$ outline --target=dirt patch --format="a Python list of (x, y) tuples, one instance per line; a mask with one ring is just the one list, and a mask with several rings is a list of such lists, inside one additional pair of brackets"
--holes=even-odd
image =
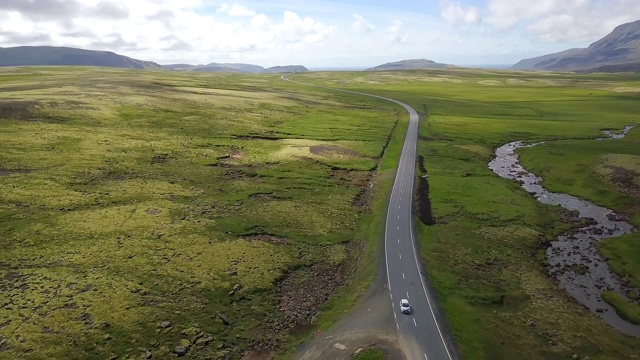
[(418, 165), (420, 172), (424, 174), (418, 177), (418, 185), (416, 193), (417, 213), (418, 217), (422, 223), (428, 226), (435, 225), (435, 220), (433, 217), (431, 203), (429, 195), (429, 184), (427, 178), (427, 171), (424, 165), (424, 158), (421, 156), (419, 156), (418, 161)]
[(0, 168), (0, 176), (10, 176), (10, 175), (19, 173), (20, 174), (28, 174), (32, 172), (32, 170), (24, 169), (5, 169), (1, 167)]
[(272, 352), (268, 349), (258, 349), (250, 351), (244, 353), (242, 358), (240, 359), (243, 360), (271, 360), (272, 358)]
[(427, 173), (427, 169), (425, 167), (424, 162), (424, 158), (422, 155), (418, 155), (418, 163), (417, 165), (419, 170), (422, 174), (426, 174)]
[(27, 120), (31, 119), (31, 108), (39, 104), (38, 102), (32, 101), (0, 101), (0, 113), (2, 118), (14, 119)]
[(288, 329), (290, 329), (297, 325), (311, 323), (318, 311), (318, 307), (327, 300), (334, 291), (345, 279), (346, 265), (339, 265), (337, 268), (328, 264), (322, 263), (317, 263), (308, 268), (304, 268), (294, 272), (278, 284), (277, 291), (279, 299), (279, 303), (278, 308)]
[(318, 145), (314, 146), (310, 146), (309, 149), (310, 152), (315, 155), (327, 157), (342, 157), (346, 156), (351, 157), (362, 157), (359, 153), (353, 150), (347, 148), (334, 145)]
[(635, 197), (640, 197), (640, 185), (638, 181), (639, 174), (634, 171), (620, 167), (607, 165), (608, 168), (612, 169), (612, 172), (609, 176), (609, 180), (624, 193), (631, 195)]
[(293, 271), (286, 276), (277, 284), (276, 293), (278, 300), (277, 311), (268, 319), (264, 319), (264, 326), (254, 332), (255, 344), (254, 350), (245, 354), (242, 360), (255, 359), (270, 359), (266, 357), (254, 357), (261, 353), (266, 353), (277, 349), (284, 334), (293, 334), (308, 330), (319, 311), (319, 306), (329, 299), (339, 285), (344, 283), (348, 276), (349, 260), (336, 267), (325, 263), (319, 263)]
[(9, 345), (8, 345), (5, 337), (1, 336), (0, 337), (0, 352), (2, 352), (6, 351), (10, 349)]
[(250, 199), (261, 200), (270, 200), (277, 199), (278, 197), (273, 195), (272, 193), (254, 193), (249, 196)]
[(169, 154), (165, 153), (160, 153), (162, 154), (154, 154), (151, 160), (151, 164), (164, 164), (168, 162)]
[(348, 171), (346, 170), (335, 169), (330, 172), (330, 177), (340, 182), (346, 186), (356, 188), (359, 190), (352, 200), (352, 204), (353, 206), (365, 209), (369, 209), (371, 203), (371, 199), (373, 188), (373, 172)]
[(267, 234), (253, 234), (255, 235), (250, 235), (242, 237), (246, 240), (251, 242), (254, 241), (258, 241), (265, 242), (273, 244), (290, 244), (291, 240)]

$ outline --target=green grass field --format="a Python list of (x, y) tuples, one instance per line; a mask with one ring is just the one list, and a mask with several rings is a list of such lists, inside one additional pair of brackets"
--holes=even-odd
[[(382, 209), (379, 189), (388, 188), (390, 161), (381, 159), (390, 138), (395, 139), (390, 149), (399, 147), (403, 127), (395, 107), (382, 101), (287, 84), (276, 75), (260, 76), (133, 71), (92, 68), (47, 68), (0, 69), (0, 144), (0, 243), (3, 250), (0, 259), (0, 357), (69, 358), (168, 358), (177, 346), (185, 347), (192, 358), (240, 358), (247, 349), (283, 348), (299, 336), (289, 328), (311, 318), (296, 319), (290, 312), (301, 309), (279, 309), (284, 298), (308, 312), (302, 294), (276, 286), (281, 280), (292, 277), (312, 296), (328, 296), (350, 274), (353, 260), (361, 255), (364, 243), (369, 254), (373, 252), (379, 221), (371, 209)], [(320, 321), (344, 310), (339, 306), (325, 305)], [(330, 267), (334, 277), (319, 278), (313, 269)], [(231, 324), (225, 325), (217, 314), (223, 314)], [(367, 193), (371, 181), (378, 185)], [(360, 292), (349, 290), (351, 298)]]
[[(637, 159), (640, 154), (640, 129), (634, 129), (626, 140), (593, 142), (604, 129), (617, 129), (640, 122), (640, 78), (636, 75), (590, 75), (450, 69), (440, 70), (364, 73), (321, 73), (296, 75), (296, 79), (380, 94), (403, 101), (429, 116), (421, 123), (419, 152), (424, 158), (435, 226), (418, 225), (423, 259), (464, 359), (566, 359), (577, 355), (581, 358), (602, 359), (632, 358), (640, 352), (640, 340), (619, 334), (556, 287), (547, 273), (543, 244), (576, 224), (562, 223), (562, 209), (540, 204), (516, 183), (497, 177), (487, 166), (495, 148), (509, 141), (563, 140), (521, 151), (523, 165), (545, 178), (545, 186), (552, 190), (575, 194), (628, 215), (636, 225), (640, 225), (640, 197), (629, 179), (638, 179)], [(637, 286), (640, 275), (640, 257), (635, 253), (640, 236), (636, 233), (603, 243), (602, 248), (614, 270)], [(625, 303), (627, 313), (637, 314), (632, 304)]]
[[(310, 317), (296, 317), (310, 310), (303, 295), (329, 296), (312, 328), (326, 329), (356, 302), (373, 277), (387, 195), (406, 126), (406, 115), (396, 106), (379, 100), (284, 82), (276, 75), (156, 72), (87, 68), (0, 68), (0, 245), (0, 357), (65, 358), (167, 358), (178, 347), (185, 347), (192, 358), (239, 358), (249, 348), (265, 354), (276, 347), (278, 358), (287, 358), (312, 329), (302, 326)], [(379, 94), (407, 102), (426, 115), (420, 130), (419, 150), (428, 177), (434, 226), (418, 225), (423, 259), (464, 359), (567, 359), (574, 355), (594, 359), (630, 358), (640, 352), (640, 340), (617, 333), (558, 289), (547, 274), (543, 243), (576, 225), (561, 222), (566, 215), (558, 208), (541, 205), (515, 183), (498, 177), (486, 167), (495, 147), (512, 140), (560, 140), (521, 151), (523, 165), (544, 177), (549, 190), (569, 192), (628, 215), (633, 223), (640, 226), (638, 185), (640, 128), (633, 130), (625, 140), (596, 142), (602, 131), (640, 122), (640, 77), (633, 75), (588, 75), (449, 69), (424, 71), (294, 74), (296, 80)], [(611, 267), (634, 286), (640, 284), (637, 232), (600, 244)], [(622, 312), (636, 317), (636, 305), (605, 295)], [(301, 304), (294, 315), (278, 305)], [(322, 276), (317, 269), (330, 269), (336, 276)], [(383, 352), (372, 350), (360, 356), (379, 357)]]

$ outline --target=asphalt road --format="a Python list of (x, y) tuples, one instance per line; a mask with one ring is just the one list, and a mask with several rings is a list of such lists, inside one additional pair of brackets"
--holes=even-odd
[[(407, 360), (452, 360), (456, 358), (453, 348), (449, 346), (451, 337), (437, 321), (443, 317), (435, 303), (431, 288), (427, 285), (420, 259), (417, 252), (414, 231), (413, 194), (415, 175), (417, 143), (419, 119), (415, 110), (407, 104), (386, 97), (339, 89), (332, 89), (374, 97), (393, 102), (405, 108), (410, 116), (410, 120), (390, 198), (388, 204), (385, 234), (385, 255), (387, 279), (386, 286), (389, 292), (393, 313), (402, 351)], [(411, 314), (401, 314), (399, 301), (404, 298), (408, 300), (412, 308)], [(284, 75), (282, 79), (305, 85), (323, 87), (290, 80)]]
[[(410, 117), (410, 122), (403, 147), (387, 211), (385, 238), (385, 253), (387, 269), (387, 284), (403, 351), (406, 358), (410, 360), (424, 359), (428, 360), (453, 359), (445, 339), (451, 338), (444, 335), (436, 316), (438, 312), (422, 271), (421, 262), (417, 252), (414, 233), (414, 214), (412, 209), (416, 162), (416, 149), (418, 130), (418, 115), (412, 107), (399, 101), (388, 99), (406, 108)], [(411, 314), (401, 314), (399, 302), (403, 298), (408, 300), (412, 308)]]

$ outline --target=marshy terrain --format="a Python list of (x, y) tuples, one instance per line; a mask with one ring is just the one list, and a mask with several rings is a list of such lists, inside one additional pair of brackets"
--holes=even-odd
[[(184, 354), (193, 358), (259, 359), (272, 352), (285, 359), (301, 339), (329, 326), (357, 302), (376, 270), (385, 203), (407, 122), (402, 109), (382, 100), (284, 82), (276, 75), (243, 75), (47, 67), (0, 69), (0, 245), (0, 358), (162, 358)], [(416, 206), (422, 258), (464, 359), (628, 359), (640, 353), (640, 339), (619, 333), (559, 287), (544, 253), (552, 240), (586, 224), (572, 212), (540, 203), (516, 182), (496, 176), (488, 167), (496, 148), (513, 141), (550, 142), (535, 147), (518, 149), (522, 166), (543, 178), (542, 185), (550, 191), (570, 194), (615, 211), (640, 227), (640, 130), (637, 126), (622, 139), (594, 142), (606, 131), (640, 123), (640, 77), (633, 75), (591, 75), (445, 69), (394, 72), (314, 73), (290, 75), (292, 80), (376, 94), (406, 102), (423, 113), (420, 134)], [(634, 232), (597, 243), (604, 260), (629, 290), (626, 299), (604, 289), (602, 297), (629, 321), (640, 321), (637, 291), (640, 287), (640, 233)], [(384, 352), (372, 348), (359, 357), (381, 358)]]
[(352, 303), (347, 299), (337, 303), (326, 302), (346, 280), (351, 280), (366, 239), (378, 239), (370, 217), (374, 191), (380, 188), (376, 172), (394, 165), (381, 163), (382, 156), (397, 126), (397, 109), (381, 101), (312, 89), (294, 89), (274, 75), (189, 74), (86, 68), (7, 68), (0, 70), (0, 244), (0, 358), (161, 358), (187, 354), (194, 358), (242, 358), (250, 348), (266, 354), (308, 331), (321, 306), (326, 318)]

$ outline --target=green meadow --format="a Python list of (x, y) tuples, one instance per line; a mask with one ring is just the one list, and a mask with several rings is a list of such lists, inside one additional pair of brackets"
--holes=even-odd
[[(390, 176), (375, 176), (393, 172), (393, 161), (382, 158), (391, 138), (390, 154), (396, 154), (407, 122), (394, 105), (368, 98), (287, 84), (276, 75), (259, 76), (136, 71), (94, 68), (36, 68), (5, 68), (0, 70), (0, 246), (0, 357), (87, 359), (169, 357), (184, 350), (192, 358), (240, 358), (250, 349), (267, 352), (281, 348), (309, 330), (296, 328), (313, 320), (319, 305), (348, 281), (366, 242), (366, 253), (373, 254), (381, 223), (371, 209), (383, 210)], [(318, 321), (324, 321), (354, 302), (358, 293), (352, 290), (344, 305), (328, 303)], [(371, 274), (354, 277), (363, 290)], [(309, 296), (321, 300), (309, 304)]]
[[(611, 359), (634, 358), (640, 353), (640, 340), (617, 332), (558, 288), (549, 276), (544, 253), (546, 243), (567, 230), (579, 227), (579, 223), (566, 220), (574, 217), (558, 208), (540, 204), (515, 182), (499, 178), (487, 167), (495, 148), (507, 142), (521, 140), (529, 142), (551, 141), (543, 145), (519, 150), (523, 166), (544, 177), (544, 185), (551, 190), (573, 194), (626, 215), (634, 225), (640, 226), (640, 129), (635, 129), (623, 140), (595, 141), (605, 129), (617, 130), (640, 123), (640, 75), (534, 73), (480, 70), (446, 69), (396, 72), (321, 73), (296, 75), (297, 80), (379, 94), (407, 102), (423, 114), (418, 150), (424, 161), (419, 176), (426, 176), (434, 225), (418, 224), (423, 259), (463, 359)], [(636, 233), (603, 242), (600, 247), (611, 267), (637, 289), (640, 284), (640, 257), (637, 252), (640, 233)], [(603, 298), (616, 306), (616, 311), (630, 319), (638, 319), (638, 305), (605, 292)]]
[[(375, 273), (386, 199), (406, 126), (406, 115), (398, 106), (376, 99), (284, 82), (278, 76), (43, 67), (0, 69), (0, 246), (0, 358), (167, 358), (183, 350), (192, 358), (240, 358), (252, 350), (288, 358), (296, 344), (317, 328), (326, 329), (356, 302)], [(423, 71), (293, 74), (295, 80), (377, 94), (407, 102), (421, 113), (418, 174), (428, 179), (433, 225), (417, 224), (423, 260), (464, 359), (612, 359), (629, 358), (640, 353), (640, 340), (619, 334), (556, 287), (547, 272), (543, 246), (557, 235), (580, 225), (561, 209), (540, 204), (514, 182), (497, 177), (487, 167), (495, 148), (509, 141), (554, 141), (520, 151), (523, 166), (544, 177), (547, 189), (574, 194), (627, 215), (633, 224), (640, 227), (640, 129), (635, 129), (623, 140), (594, 141), (605, 130), (640, 123), (640, 75), (533, 73), (456, 69)], [(639, 232), (603, 242), (599, 247), (613, 269), (633, 287), (640, 288)], [(638, 319), (638, 304), (604, 292), (603, 297), (628, 319)], [(362, 353), (359, 358), (384, 358), (384, 351), (373, 348)]]

